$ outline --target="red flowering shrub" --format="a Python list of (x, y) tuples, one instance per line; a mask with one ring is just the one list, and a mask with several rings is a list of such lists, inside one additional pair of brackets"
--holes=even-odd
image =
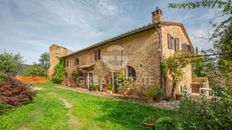
[(11, 77), (8, 77), (1, 81), (0, 86), (0, 103), (9, 105), (14, 106), (18, 106), (29, 103), (32, 101), (33, 97), (36, 94), (25, 84), (24, 84), (17, 80)]

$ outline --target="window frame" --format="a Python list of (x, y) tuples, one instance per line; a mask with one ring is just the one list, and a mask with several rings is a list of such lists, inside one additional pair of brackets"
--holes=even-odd
[(102, 50), (98, 49), (93, 52), (95, 52), (94, 54), (95, 56), (94, 55), (95, 59), (96, 60), (100, 60), (101, 58), (101, 51)]

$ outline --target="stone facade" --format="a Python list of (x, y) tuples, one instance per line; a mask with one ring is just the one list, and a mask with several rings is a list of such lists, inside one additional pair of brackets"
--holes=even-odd
[[(65, 78), (62, 83), (63, 85), (75, 87), (78, 86), (75, 79), (73, 78), (72, 73), (78, 69), (83, 70), (83, 75), (85, 82), (79, 87), (84, 87), (89, 88), (90, 82), (95, 84), (99, 84), (99, 80), (106, 76), (108, 72), (113, 80), (115, 70), (113, 70), (104, 62), (105, 56), (111, 56), (112, 59), (120, 60), (120, 65), (123, 67), (119, 69), (125, 76), (130, 76), (131, 71), (127, 71), (132, 68), (133, 72), (134, 80), (138, 81), (144, 85), (150, 85), (155, 84), (161, 86), (161, 73), (160, 66), (161, 58), (169, 57), (171, 55), (176, 51), (168, 48), (168, 44), (167, 35), (171, 35), (171, 36), (179, 39), (180, 48), (183, 43), (192, 47), (191, 42), (185, 30), (183, 25), (179, 23), (170, 22), (166, 22), (162, 21), (162, 11), (158, 9), (152, 13), (152, 19), (153, 23), (143, 27), (139, 28), (118, 36), (99, 43), (82, 50), (69, 54), (69, 51), (65, 48), (54, 49), (58, 47), (54, 46), (50, 47), (51, 67), (49, 75), (52, 75), (53, 71), (51, 70), (57, 62), (56, 58), (58, 53), (60, 55), (62, 54), (65, 61), (65, 67), (66, 73)], [(180, 83), (179, 86), (185, 85), (189, 88), (192, 82), (192, 72), (191, 65), (188, 65), (184, 70), (184, 74), (183, 79)], [(171, 78), (167, 85), (168, 90), (167, 90), (170, 95), (171, 87)], [(100, 49), (100, 57), (96, 58), (96, 52)], [(116, 52), (108, 49), (116, 46)], [(123, 48), (119, 52), (117, 49), (117, 47)], [(177, 87), (177, 92), (180, 92), (181, 88)]]

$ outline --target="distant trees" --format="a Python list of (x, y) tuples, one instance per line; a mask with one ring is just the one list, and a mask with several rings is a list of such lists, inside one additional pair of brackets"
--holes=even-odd
[(46, 52), (45, 52), (41, 54), (39, 61), (39, 63), (33, 63), (33, 65), (25, 70), (24, 75), (33, 76), (42, 76), (47, 77), (47, 71), (49, 67), (50, 63), (49, 62), (49, 54)]
[(4, 74), (5, 75), (14, 76), (20, 71), (22, 63), (23, 63), (22, 56), (21, 58), (20, 54), (16, 54), (4, 52), (5, 53), (1, 53), (0, 56), (0, 73)]

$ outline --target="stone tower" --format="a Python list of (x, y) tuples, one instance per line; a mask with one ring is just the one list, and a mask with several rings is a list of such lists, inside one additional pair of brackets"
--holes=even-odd
[(54, 69), (55, 65), (59, 62), (59, 57), (61, 57), (65, 55), (67, 55), (71, 53), (71, 51), (66, 48), (63, 47), (55, 44), (51, 45), (49, 48), (50, 64), (48, 71), (48, 77), (51, 78), (53, 77), (54, 73)]
[(160, 7), (156, 7), (156, 10), (152, 12), (152, 23), (155, 23), (163, 20), (163, 13), (161, 9), (158, 8)]

